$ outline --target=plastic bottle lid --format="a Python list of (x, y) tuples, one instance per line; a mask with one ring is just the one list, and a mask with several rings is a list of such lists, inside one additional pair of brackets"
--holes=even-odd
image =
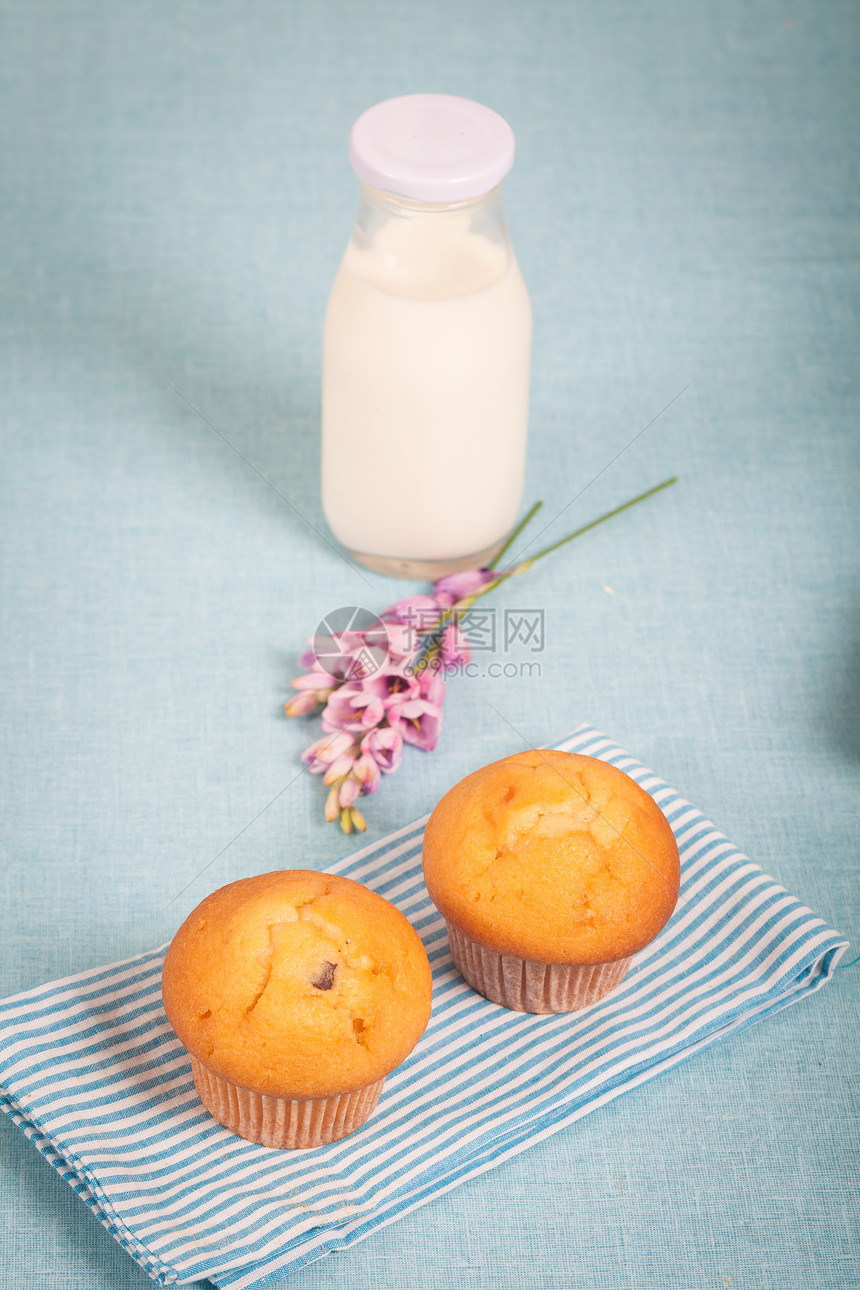
[(444, 94), (415, 94), (385, 100), (364, 112), (353, 125), (350, 138), (350, 161), (358, 177), (369, 185), (397, 195), (432, 203), (446, 203), (469, 199), (487, 193), (501, 181), (513, 165), (515, 145), (514, 134), (507, 122), (497, 112), (472, 100)]

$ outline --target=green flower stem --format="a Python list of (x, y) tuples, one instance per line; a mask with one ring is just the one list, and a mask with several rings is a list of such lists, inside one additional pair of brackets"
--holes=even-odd
[(527, 527), (536, 514), (543, 505), (543, 501), (537, 501), (532, 507), (522, 521), (516, 527), (512, 532), (489, 566), (490, 568), (494, 568), (503, 557), (513, 544), (522, 531)]
[[(601, 516), (539, 551), (533, 556), (499, 575), (470, 596), (463, 599), (444, 611), (428, 639), (426, 659), (429, 663), (431, 650), (438, 652), (438, 643), (443, 628), (451, 618), (455, 619), (470, 609), (477, 599), (493, 591), (503, 582), (526, 571), (540, 559), (615, 516), (647, 499), (677, 482), (677, 477), (671, 477)], [(537, 512), (543, 503), (537, 502), (514, 531), (493, 563), (493, 567)]]
[[(620, 515), (621, 511), (628, 511), (630, 507), (637, 506), (647, 498), (652, 497), (662, 489), (669, 488), (669, 484), (677, 484), (678, 476), (673, 474), (672, 479), (666, 480), (635, 497), (630, 498), (630, 501), (615, 507), (613, 511), (608, 511), (589, 524), (585, 524), (578, 529), (548, 546), (534, 555), (529, 557), (529, 560), (523, 560), (511, 569), (506, 570), (491, 582), (485, 583), (481, 590), (452, 606), (449, 612), (470, 609), (476, 600), (480, 600), (480, 596), (486, 596), (487, 592), (492, 591), (509, 578), (516, 578), (518, 574), (524, 573), (545, 556), (548, 556), (550, 551), (557, 551), (558, 547), (562, 547), (580, 537), (590, 529), (596, 529), (598, 524), (602, 524), (606, 520), (611, 520), (612, 516)], [(535, 507), (530, 513), (534, 513)]]
[(512, 576), (531, 567), (536, 561), (613, 517), (634, 506), (677, 482), (677, 477), (671, 477), (614, 509), (543, 549), (510, 571), (508, 575)]

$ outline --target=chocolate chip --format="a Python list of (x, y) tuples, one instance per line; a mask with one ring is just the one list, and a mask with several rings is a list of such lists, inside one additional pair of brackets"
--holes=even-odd
[(322, 990), (328, 990), (333, 987), (336, 968), (336, 964), (326, 961), (321, 964), (317, 975), (311, 980), (311, 984), (316, 988)]

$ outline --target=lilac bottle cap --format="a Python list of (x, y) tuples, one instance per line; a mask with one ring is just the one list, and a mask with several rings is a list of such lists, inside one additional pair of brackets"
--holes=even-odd
[(415, 94), (385, 100), (364, 112), (353, 125), (350, 138), (350, 162), (359, 179), (372, 186), (397, 195), (431, 203), (449, 203), (468, 199), (487, 193), (501, 181), (513, 165), (515, 145), (513, 130), (497, 112), (472, 100), (444, 94)]

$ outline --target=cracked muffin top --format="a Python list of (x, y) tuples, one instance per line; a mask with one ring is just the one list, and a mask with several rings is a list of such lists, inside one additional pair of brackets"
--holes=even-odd
[(513, 755), (476, 771), (454, 786), (435, 807), (425, 832), (423, 856), (425, 883), (441, 914), (473, 940), (500, 952), (543, 963), (596, 964), (630, 956), (652, 940), (672, 915), (679, 889), (679, 856), (672, 830), (654, 800), (625, 773), (599, 759), (553, 750), (537, 750)]
[(431, 972), (422, 942), (406, 918), (384, 898), (348, 878), (312, 871), (286, 870), (238, 880), (212, 893), (187, 917), (170, 944), (163, 967), (162, 990), (166, 1016), (186, 1049), (220, 1076), (246, 1088), (281, 1097), (324, 1097), (355, 1090), (381, 1079), (411, 1052), (427, 1025), (431, 1004)]

